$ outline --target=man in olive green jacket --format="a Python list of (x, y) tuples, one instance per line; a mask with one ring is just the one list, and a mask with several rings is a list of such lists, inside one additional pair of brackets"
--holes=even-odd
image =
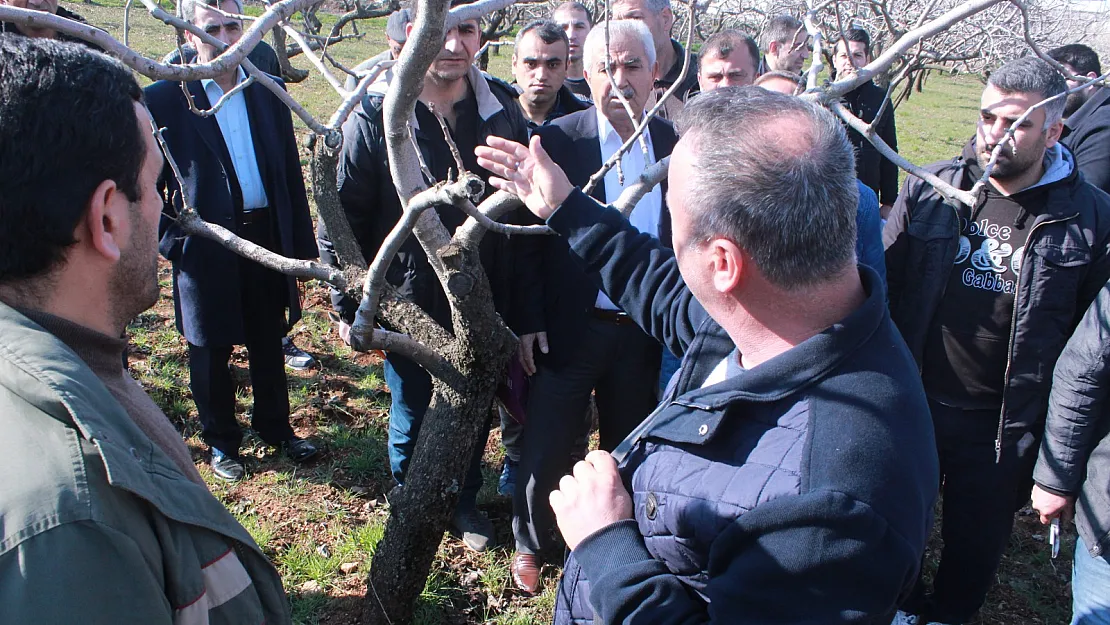
[(121, 366), (126, 322), (152, 305), (158, 297), (156, 235), (162, 204), (156, 186), (163, 163), (138, 84), (123, 64), (74, 44), (0, 36), (0, 279), (0, 425), (5, 447), (0, 457), (0, 623), (191, 625), (284, 625), (292, 620), (279, 576), (247, 532), (208, 491), (173, 425)]

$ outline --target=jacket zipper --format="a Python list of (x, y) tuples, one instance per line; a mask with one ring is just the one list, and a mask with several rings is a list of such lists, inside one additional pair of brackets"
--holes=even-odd
[[(1009, 338), (1001, 406), (995, 444), (996, 464), (1000, 463), (1001, 458), (1002, 442), (1006, 411), (1006, 392), (1008, 388), (1016, 330), (1017, 312), (1020, 306), (1022, 289), (1018, 287), (1015, 291), (1015, 298), (1011, 322), (1011, 329)], [(1029, 258), (1036, 232), (1043, 226), (1050, 224), (1060, 223), (1077, 218), (1079, 213), (1068, 217), (1046, 221), (1034, 225), (1027, 238), (1026, 251), (1023, 255), (1021, 266), (1021, 274), (1018, 278), (1018, 283), (1026, 273), (1027, 258)]]

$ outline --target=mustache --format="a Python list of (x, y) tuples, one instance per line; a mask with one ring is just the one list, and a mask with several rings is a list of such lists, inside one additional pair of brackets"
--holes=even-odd
[(632, 99), (635, 95), (635, 90), (630, 87), (626, 87), (617, 91), (614, 91), (611, 96), (611, 99), (616, 99), (616, 95), (618, 92), (626, 99)]

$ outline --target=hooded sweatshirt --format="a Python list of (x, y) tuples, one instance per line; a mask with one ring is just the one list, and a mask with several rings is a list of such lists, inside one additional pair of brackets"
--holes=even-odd
[[(1075, 166), (1071, 154), (1056, 145), (1046, 151), (1043, 162), (1045, 172), (1036, 184), (1009, 196), (1003, 194), (990, 184), (985, 185), (986, 193), (974, 207), (960, 206), (957, 210), (960, 220), (959, 248), (944, 296), (934, 320), (924, 354), (923, 379), (927, 395), (934, 401), (967, 410), (997, 411), (1001, 406), (1014, 309), (1014, 297), (1026, 244), (1034, 217), (1044, 209), (1048, 191), (1068, 178)], [(964, 149), (963, 156), (967, 166), (962, 188), (968, 189), (982, 176), (973, 139)]]

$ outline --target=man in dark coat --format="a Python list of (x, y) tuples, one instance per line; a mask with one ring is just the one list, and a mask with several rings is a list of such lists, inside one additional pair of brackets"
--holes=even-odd
[[(514, 507), (514, 530), (517, 551), (511, 567), (515, 584), (528, 593), (539, 589), (539, 569), (542, 553), (552, 547), (549, 536), (555, 524), (546, 498), (570, 465), (574, 441), (583, 434), (580, 415), (586, 412), (592, 392), (596, 396), (601, 448), (611, 450), (655, 407), (661, 347), (599, 290), (560, 237), (545, 237), (539, 261), (524, 261), (521, 266), (537, 264), (543, 269), (539, 284), (544, 315), (539, 349), (533, 348), (530, 337), (521, 337), (525, 369), (532, 377)], [(609, 77), (598, 67), (605, 62), (605, 31), (599, 28), (588, 34), (584, 48), (585, 70), (597, 107), (563, 117), (537, 130), (553, 157), (576, 185), (584, 185), (632, 134), (634, 124), (613, 94)], [(611, 21), (609, 46), (615, 80), (641, 118), (651, 93), (655, 50), (647, 27), (638, 20)], [(615, 201), (625, 185), (631, 185), (646, 167), (670, 155), (677, 139), (671, 123), (657, 118), (650, 122), (645, 137), (651, 153), (647, 159), (638, 144), (622, 156), (624, 184), (613, 168), (595, 188), (594, 197), (600, 201)], [(669, 245), (670, 217), (663, 198), (665, 188), (650, 191), (629, 215), (632, 224)]]
[[(856, 172), (859, 179), (879, 196), (882, 218), (886, 218), (898, 194), (898, 168), (893, 162), (881, 155), (875, 147), (856, 130), (849, 128), (848, 133), (856, 152)], [(844, 103), (852, 113), (868, 124), (874, 123), (876, 134), (889, 146), (897, 152), (897, 137), (893, 105), (889, 103), (883, 111), (883, 116), (875, 121), (886, 95), (887, 91), (868, 81), (844, 96)], [(858, 28), (850, 28), (845, 33), (844, 40), (837, 41), (833, 61), (836, 77), (840, 79), (850, 76), (871, 61), (870, 48), (870, 38), (867, 32)]]
[[(244, 472), (238, 453), (242, 435), (235, 418), (234, 383), (227, 365), (234, 345), (247, 345), (254, 398), (252, 426), (266, 443), (283, 449), (294, 461), (303, 461), (316, 454), (316, 447), (294, 434), (289, 422), (289, 405), (281, 342), (287, 327), (301, 317), (296, 281), (241, 257), (212, 240), (183, 234), (174, 219), (182, 195), (185, 204), (196, 209), (201, 217), (277, 253), (299, 259), (315, 259), (317, 253), (290, 112), (271, 92), (255, 83), (228, 100), (216, 114), (205, 118), (191, 113), (186, 97), (192, 98), (198, 108), (207, 109), (246, 77), (238, 66), (226, 76), (187, 83), (188, 97), (176, 82), (159, 81), (145, 89), (148, 106), (184, 176), (187, 188), (181, 190), (168, 166), (165, 174), (166, 206), (160, 230), (162, 254), (173, 263), (174, 295), (177, 327), (189, 343), (190, 384), (203, 428), (202, 435), (212, 451), (212, 468), (217, 477), (239, 480)], [(197, 2), (187, 2), (185, 16), (227, 44), (233, 44), (242, 35), (242, 22)], [(219, 54), (215, 47), (188, 33), (203, 63)], [(226, 13), (242, 13), (238, 0), (225, 0), (218, 8)]]
[(829, 111), (799, 99), (750, 87), (729, 87), (692, 98), (679, 119), (681, 137), (671, 157), (669, 194), (674, 252), (570, 185), (536, 137), (529, 148), (501, 142), (479, 153), (498, 187), (518, 194), (535, 214), (566, 239), (571, 254), (638, 325), (684, 357), (682, 367), (660, 405), (611, 454), (596, 450), (564, 477), (549, 499), (570, 552), (556, 599), (556, 624), (708, 623), (753, 624), (889, 624), (899, 596), (911, 587), (928, 539), (938, 471), (927, 407), (914, 362), (888, 315), (883, 289), (875, 272), (854, 262), (856, 184), (850, 168), (837, 167), (852, 151), (842, 126)]
[[(917, 177), (908, 177), (884, 231), (891, 315), (919, 365), (934, 424), (943, 480), (943, 549), (930, 596), (922, 580), (905, 604), (900, 623), (929, 622), (956, 624), (971, 621), (989, 591), (1012, 530), (1014, 512), (1028, 501), (1033, 463), (1043, 431), (1054, 365), (1083, 312), (1110, 277), (1110, 197), (1084, 181), (1069, 150), (1058, 143), (1064, 100), (1058, 99), (1032, 113), (1027, 122), (1013, 129), (1014, 144), (1003, 147), (983, 193), (974, 206), (953, 208), (930, 186)], [(1018, 118), (1036, 103), (1065, 92), (1064, 78), (1044, 60), (1027, 57), (1009, 62), (993, 72), (982, 95), (977, 133), (959, 157), (927, 167), (942, 180), (965, 191), (981, 178), (992, 153)]]
[[(413, 133), (416, 145), (433, 178), (446, 180), (448, 170), (458, 168), (432, 108), (444, 118), (467, 170), (482, 177), (489, 174), (477, 166), (473, 148), (491, 135), (517, 139), (527, 138), (527, 124), (508, 88), (494, 88), (493, 79), (481, 73), (471, 62), (479, 46), (478, 20), (467, 20), (448, 30), (438, 56), (428, 70), (414, 114)], [(337, 174), (339, 199), (367, 263), (373, 260), (387, 235), (402, 215), (400, 200), (390, 172), (385, 137), (383, 104), (393, 73), (386, 73), (370, 86), (362, 102), (343, 126), (344, 141)], [(391, 394), (389, 449), (391, 472), (398, 483), (402, 485), (432, 393), (432, 380), (426, 371), (408, 358), (389, 352), (382, 369)], [(479, 245), (479, 256), (488, 277), (496, 309), (517, 334), (527, 333), (528, 319), (540, 313), (516, 308), (514, 266), (527, 273), (518, 284), (527, 285), (539, 280), (514, 258), (518, 246), (538, 245), (539, 237), (507, 237), (487, 234)], [(451, 328), (450, 305), (424, 251), (414, 237), (407, 238), (386, 273), (386, 280), (443, 326)], [(459, 494), (459, 501), (450, 525), (469, 548), (483, 552), (494, 540), (492, 523), (476, 508), (476, 496), (481, 484), (481, 459), (484, 446), (462, 452), (472, 454), (471, 467)], [(468, 216), (451, 205), (439, 205), (434, 210), (448, 230), (453, 232)], [(347, 320), (352, 321), (356, 303), (332, 296), (337, 307)]]
[[(1072, 150), (1077, 163), (1087, 182), (1105, 191), (1110, 191), (1110, 88), (1091, 86), (1068, 95), (1064, 113), (1065, 121), (1061, 142)], [(1081, 44), (1071, 44), (1049, 51), (1049, 56), (1061, 63), (1074, 75), (1090, 79), (1103, 75), (1097, 52)], [(1069, 90), (1082, 83), (1068, 79)]]
[(1032, 505), (1044, 524), (1075, 518), (1079, 536), (1076, 542), (1072, 577), (1073, 623), (1077, 625), (1104, 625), (1110, 618), (1110, 517), (1110, 369), (1110, 285), (1106, 284), (1087, 311), (1056, 364), (1043, 442), (1034, 472), (1035, 485), (1031, 493)]

